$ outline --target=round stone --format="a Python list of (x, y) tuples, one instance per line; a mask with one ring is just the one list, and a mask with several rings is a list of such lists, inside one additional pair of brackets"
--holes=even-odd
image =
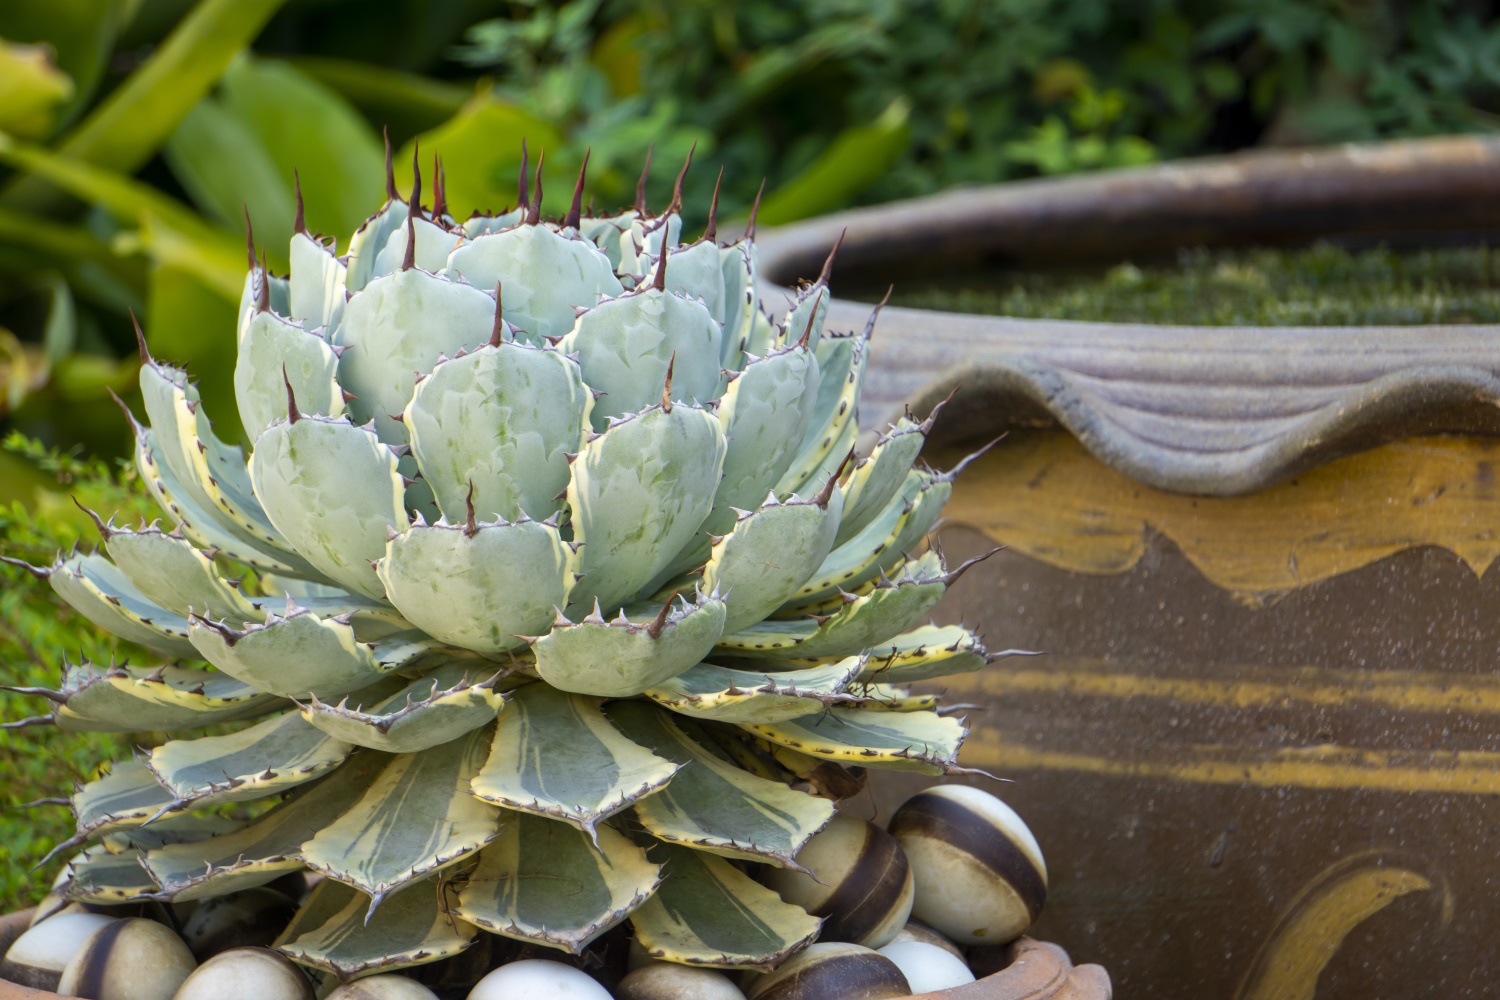
[(238, 1000), (252, 997), (256, 1000), (314, 1000), (315, 993), (309, 979), (298, 967), (282, 954), (267, 948), (249, 947), (225, 950), (208, 959), (187, 977), (172, 1000)]
[(765, 880), (785, 901), (804, 907), (811, 915), (826, 918), (818, 939), (852, 943), (875, 949), (891, 941), (908, 920), (915, 896), (911, 867), (896, 840), (879, 827), (850, 814), (838, 814), (803, 846), (796, 859), (812, 876), (787, 868), (772, 869)]
[(437, 994), (423, 985), (407, 977), (395, 974), (379, 974), (342, 985), (328, 994), (325, 1000), (438, 1000)]
[(917, 920), (910, 920), (892, 940), (890, 945), (907, 941), (915, 941), (940, 947), (961, 961), (966, 961), (964, 953), (958, 946), (938, 932)]
[(913, 915), (959, 944), (1004, 944), (1020, 936), (1039, 916), (1047, 895), (1047, 872), (1040, 848), (1022, 819), (1001, 800), (979, 789), (960, 785), (943, 785), (921, 792), (907, 800), (894, 814), (888, 828), (909, 858), (916, 887)]
[(197, 965), (183, 940), (162, 924), (142, 917), (112, 921), (96, 931), (69, 960), (62, 973), (57, 992), (63, 996), (86, 997), (90, 1000), (170, 1000)]
[(748, 993), (749, 1000), (887, 1000), (909, 996), (912, 991), (900, 969), (890, 959), (868, 948), (843, 942), (820, 942), (809, 946), (773, 971), (758, 976), (751, 982)]
[(499, 967), (480, 980), (468, 995), (468, 1000), (612, 1000), (607, 990), (584, 972), (566, 964), (542, 959), (523, 959)]
[(878, 951), (896, 964), (906, 978), (913, 993), (923, 993), (947, 989), (974, 981), (975, 977), (964, 961), (941, 947), (913, 940), (890, 943)]
[(182, 937), (199, 962), (230, 949), (264, 947), (270, 945), (289, 923), (297, 910), (296, 902), (282, 893), (268, 888), (260, 887), (202, 900), (182, 926)]
[(670, 962), (652, 961), (628, 973), (620, 982), (615, 990), (616, 1000), (745, 1000), (744, 994), (726, 975), (713, 970), (690, 967)]

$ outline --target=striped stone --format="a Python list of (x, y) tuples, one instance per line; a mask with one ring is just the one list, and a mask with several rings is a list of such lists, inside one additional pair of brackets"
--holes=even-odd
[(911, 990), (905, 977), (892, 960), (867, 948), (843, 942), (820, 942), (810, 946), (774, 971), (757, 976), (751, 983), (748, 993), (749, 1000), (883, 1000), (908, 996)]
[(1020, 936), (1038, 917), (1047, 897), (1047, 871), (1039, 846), (1021, 818), (1001, 800), (975, 787), (946, 785), (924, 791), (907, 800), (893, 816), (887, 828), (908, 857), (916, 885), (912, 915), (960, 944), (1003, 944)]
[(914, 897), (914, 884), (909, 863), (894, 838), (877, 826), (853, 815), (839, 814), (805, 844), (795, 858), (813, 877), (788, 868), (774, 869), (767, 878), (767, 884), (781, 895), (784, 901), (797, 904), (815, 916), (825, 918), (818, 940), (853, 943), (873, 950), (890, 942), (908, 921)]

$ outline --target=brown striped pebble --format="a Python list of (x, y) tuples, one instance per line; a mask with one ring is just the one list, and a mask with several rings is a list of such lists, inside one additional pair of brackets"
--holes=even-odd
[(787, 868), (773, 869), (765, 880), (785, 901), (799, 905), (813, 915), (825, 918), (818, 940), (855, 943), (873, 949), (890, 942), (906, 923), (913, 905), (914, 885), (910, 865), (893, 837), (875, 825), (849, 814), (840, 814), (805, 844), (795, 859), (816, 878)]
[(170, 1000), (197, 966), (192, 954), (180, 937), (162, 924), (143, 918), (116, 920), (94, 933), (70, 960), (63, 971), (57, 991), (60, 995), (100, 1000)]
[(248, 947), (225, 950), (208, 959), (191, 974), (177, 991), (172, 1000), (288, 1000), (313, 1000), (315, 994), (309, 979), (297, 966), (282, 954), (267, 948)]
[(622, 978), (614, 991), (616, 1000), (746, 1000), (743, 993), (725, 974), (709, 969), (695, 968), (662, 961), (652, 961), (635, 969)]
[(394, 974), (380, 974), (342, 985), (331, 992), (324, 1000), (438, 1000), (437, 994), (423, 985), (407, 977)]
[(910, 860), (917, 889), (913, 915), (959, 944), (1003, 944), (1017, 938), (1038, 918), (1047, 894), (1047, 871), (1039, 846), (1026, 825), (1013, 810), (991, 794), (970, 786), (946, 785), (924, 791), (907, 800), (893, 815), (888, 828)]
[(868, 948), (841, 942), (821, 942), (811, 945), (775, 970), (758, 976), (751, 981), (748, 993), (749, 1000), (884, 1000), (909, 996), (911, 992), (908, 982), (895, 963)]
[(232, 949), (268, 947), (288, 925), (298, 909), (296, 901), (275, 890), (259, 887), (203, 900), (182, 926), (182, 937), (198, 961), (203, 962), (215, 955)]
[(30, 928), (13, 943), (0, 964), (0, 978), (33, 989), (56, 991), (63, 971), (69, 961), (94, 933), (115, 922), (115, 918), (80, 910), (64, 913), (58, 913)]

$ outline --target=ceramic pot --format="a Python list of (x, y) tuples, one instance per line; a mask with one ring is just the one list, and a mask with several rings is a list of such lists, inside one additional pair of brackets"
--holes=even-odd
[[(924, 994), (912, 1000), (1110, 1000), (1112, 993), (1109, 977), (1102, 967), (1095, 965), (1074, 966), (1064, 950), (1053, 944), (1022, 938), (1011, 946), (1008, 965), (981, 980), (948, 990)], [(32, 910), (26, 910), (0, 917), (0, 954), (27, 928)], [(60, 1000), (59, 994), (31, 989), (0, 980), (0, 1000)]]

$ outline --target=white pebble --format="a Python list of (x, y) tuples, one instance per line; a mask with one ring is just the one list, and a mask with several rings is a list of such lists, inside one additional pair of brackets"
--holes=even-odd
[(525, 959), (506, 964), (492, 971), (477, 983), (468, 995), (468, 1000), (612, 1000), (608, 991), (591, 977), (569, 965), (542, 959)]
[(369, 977), (339, 986), (328, 995), (324, 1000), (438, 1000), (437, 995), (425, 986), (405, 976), (387, 973)]
[(266, 948), (236, 948), (221, 952), (208, 959), (187, 978), (174, 995), (173, 1000), (313, 1000), (314, 992), (307, 976), (282, 954)]
[(115, 918), (100, 914), (76, 911), (56, 914), (30, 928), (17, 939), (6, 953), (0, 971), (5, 979), (36, 989), (54, 991), (68, 962), (93, 933), (114, 922)]
[(690, 967), (670, 962), (652, 961), (628, 973), (619, 983), (615, 991), (618, 1000), (745, 1000), (745, 994), (723, 973), (708, 969)]
[[(170, 1000), (197, 965), (182, 939), (164, 925), (145, 918), (130, 918), (111, 922), (93, 933), (85, 944), (68, 960), (56, 991), (63, 996), (87, 997), (91, 1000)], [(39, 926), (47, 926), (55, 921), (48, 921)]]
[(906, 977), (913, 993), (923, 993), (946, 989), (975, 981), (975, 976), (964, 962), (939, 946), (912, 940), (889, 944), (877, 951), (894, 962)]

